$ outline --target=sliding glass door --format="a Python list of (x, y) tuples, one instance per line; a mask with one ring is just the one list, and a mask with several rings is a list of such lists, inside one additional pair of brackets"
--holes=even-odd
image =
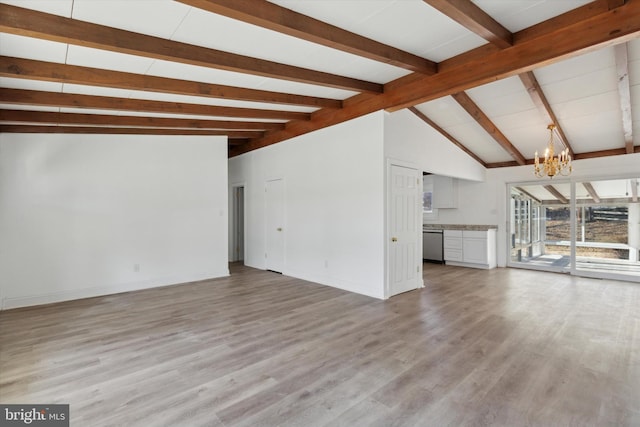
[(571, 182), (547, 181), (543, 183), (510, 185), (509, 192), (510, 221), (509, 226), (509, 243), (510, 247), (509, 266), (538, 269), (596, 277), (607, 277), (640, 281), (640, 202), (638, 198), (639, 178), (633, 177), (624, 179)]
[(599, 276), (611, 274), (629, 276), (640, 276), (640, 265), (638, 249), (640, 245), (640, 203), (638, 199), (638, 179), (619, 179), (614, 180), (584, 181), (576, 184), (576, 270), (580, 275)]
[(553, 271), (569, 271), (571, 267), (571, 255), (570, 238), (571, 234), (570, 207), (567, 198), (559, 200), (548, 191), (544, 185), (528, 185), (511, 186), (510, 192), (511, 222), (511, 250), (510, 263), (520, 266)]

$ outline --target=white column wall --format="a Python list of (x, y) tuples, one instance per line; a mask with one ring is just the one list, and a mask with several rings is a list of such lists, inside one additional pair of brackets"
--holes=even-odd
[(88, 135), (43, 135), (1, 134), (0, 140), (0, 298), (3, 308), (40, 304), (217, 277), (228, 275), (227, 238), (227, 150), (225, 137), (136, 136)]
[(320, 130), (233, 158), (229, 160), (229, 186), (245, 183), (246, 216), (245, 229), (245, 265), (266, 269), (265, 258), (264, 190), (266, 179), (283, 178), (285, 185), (285, 266), (283, 274), (379, 298), (384, 298), (384, 172), (383, 149), (383, 112), (377, 112), (351, 121)]

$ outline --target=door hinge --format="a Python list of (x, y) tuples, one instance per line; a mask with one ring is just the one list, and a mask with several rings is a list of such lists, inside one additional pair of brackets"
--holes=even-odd
[(265, 258), (267, 258), (267, 253), (265, 253)]
[(417, 271), (419, 274), (420, 270), (420, 266), (417, 266)]

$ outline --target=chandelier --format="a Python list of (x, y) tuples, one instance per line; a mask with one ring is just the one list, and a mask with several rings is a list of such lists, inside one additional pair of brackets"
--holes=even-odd
[(550, 134), (548, 146), (545, 151), (544, 159), (541, 164), (537, 150), (535, 154), (534, 174), (539, 178), (545, 176), (552, 178), (558, 174), (565, 176), (570, 175), (572, 171), (571, 158), (568, 148), (563, 149), (556, 157), (554, 150), (554, 131), (556, 127), (554, 124), (549, 124), (547, 128), (550, 132)]

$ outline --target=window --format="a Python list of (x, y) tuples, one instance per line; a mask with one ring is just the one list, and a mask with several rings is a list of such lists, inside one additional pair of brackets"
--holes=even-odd
[(434, 186), (433, 175), (427, 175), (423, 177), (423, 198), (422, 202), (423, 210), (423, 221), (434, 221), (438, 219), (438, 209), (434, 205), (433, 192), (434, 194)]
[(433, 213), (433, 206), (432, 202), (433, 196), (433, 192), (434, 191), (430, 190), (428, 191), (424, 191), (423, 194), (423, 212), (426, 213)]

